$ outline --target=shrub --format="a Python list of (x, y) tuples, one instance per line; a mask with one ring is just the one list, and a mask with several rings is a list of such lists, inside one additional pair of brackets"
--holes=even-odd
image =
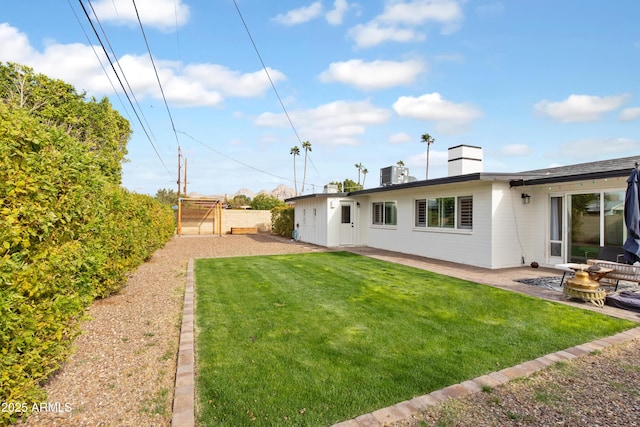
[(287, 238), (291, 237), (294, 229), (294, 206), (277, 206), (271, 209), (272, 231), (276, 234)]
[[(148, 196), (128, 192), (117, 185), (112, 178), (101, 173), (99, 158), (96, 153), (60, 129), (46, 126), (22, 109), (9, 108), (0, 102), (0, 386), (0, 402), (37, 402), (45, 400), (44, 391), (39, 385), (68, 357), (72, 340), (79, 332), (85, 309), (95, 297), (103, 297), (119, 290), (125, 281), (127, 273), (149, 257), (170, 238), (175, 228), (172, 209)], [(16, 419), (17, 413), (3, 412), (0, 416), (0, 425)]]
[(260, 193), (251, 201), (250, 205), (253, 210), (270, 210), (278, 206), (285, 206), (285, 203), (281, 200), (274, 196), (263, 194), (265, 193)]

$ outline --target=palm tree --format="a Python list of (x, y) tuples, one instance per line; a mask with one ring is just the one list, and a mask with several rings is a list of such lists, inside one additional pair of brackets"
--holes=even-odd
[(426, 178), (428, 181), (429, 163), (429, 148), (431, 144), (435, 142), (435, 141), (434, 137), (433, 139), (430, 134), (426, 133), (421, 136), (421, 142), (425, 142), (427, 145), (426, 169)]
[(358, 170), (358, 179), (357, 184), (360, 185), (360, 182), (361, 172), (364, 167), (362, 163), (359, 163), (354, 165)]
[(363, 189), (365, 184), (366, 178), (366, 176), (368, 172), (368, 169), (364, 168), (362, 170), (363, 178), (362, 187)]
[(401, 160), (397, 162), (397, 164), (399, 167), (403, 167), (405, 165), (403, 161)]
[(301, 193), (304, 193), (305, 189), (306, 173), (307, 168), (307, 164), (308, 152), (312, 151), (311, 147), (311, 143), (308, 141), (306, 141), (302, 142), (302, 148), (303, 148), (305, 153), (303, 179), (301, 189)]
[(300, 150), (298, 146), (295, 146), (290, 149), (290, 154), (294, 155), (293, 156), (293, 160), (294, 180), (294, 195), (297, 196), (298, 194), (297, 189), (296, 168), (296, 156), (300, 156)]

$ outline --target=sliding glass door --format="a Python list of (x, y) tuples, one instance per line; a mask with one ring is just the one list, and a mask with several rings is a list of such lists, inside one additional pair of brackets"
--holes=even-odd
[[(624, 191), (614, 191), (610, 192), (573, 194), (568, 197), (569, 206), (568, 207), (569, 217), (567, 261), (583, 263), (590, 258), (596, 258), (601, 246), (621, 247), (625, 236), (625, 229), (623, 219)], [(554, 206), (552, 201), (551, 210)]]
[(617, 191), (615, 192), (604, 192), (604, 198), (605, 202), (604, 209), (603, 239), (604, 239), (603, 245), (621, 248), (626, 238), (626, 228), (624, 222), (624, 207), (625, 191)]
[(587, 258), (593, 258), (597, 255), (600, 244), (600, 193), (589, 193), (587, 194), (574, 194), (570, 196), (570, 229), (568, 257), (570, 262), (577, 262), (584, 263)]

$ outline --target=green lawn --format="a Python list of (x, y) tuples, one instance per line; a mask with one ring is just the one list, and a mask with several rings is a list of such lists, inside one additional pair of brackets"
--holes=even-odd
[(490, 372), (633, 327), (634, 323), (421, 270), (342, 252), (196, 260), (195, 266), (196, 286), (197, 369), (196, 384), (199, 426), (286, 425), (324, 426), (347, 419)]

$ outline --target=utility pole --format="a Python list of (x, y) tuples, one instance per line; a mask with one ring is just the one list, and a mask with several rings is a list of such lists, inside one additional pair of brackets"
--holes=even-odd
[(183, 189), (183, 193), (185, 196), (186, 198), (187, 192), (187, 159), (185, 156), (184, 163), (184, 180)]
[(177, 197), (180, 198), (181, 182), (181, 155), (180, 146), (178, 146), (178, 165), (177, 192)]

